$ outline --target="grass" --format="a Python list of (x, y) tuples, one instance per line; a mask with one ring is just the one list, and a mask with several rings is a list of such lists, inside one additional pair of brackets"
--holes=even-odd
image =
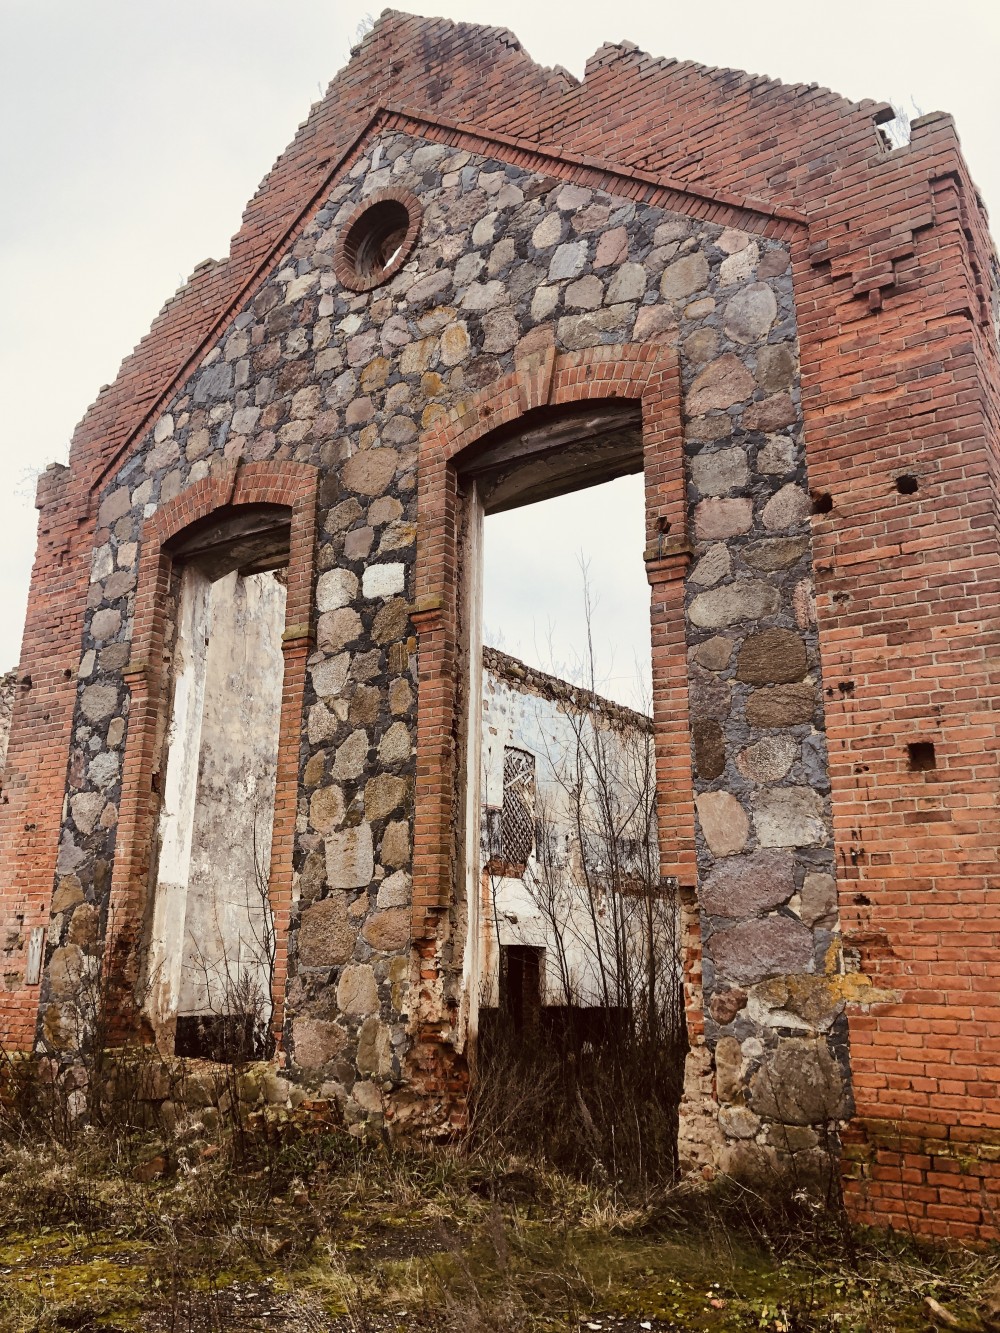
[[(325, 1125), (260, 1123), (250, 1139), (188, 1119), (168, 1135), (80, 1131), (66, 1143), (23, 1135), (0, 1148), (0, 1333), (40, 1333), (61, 1329), (196, 1333), (200, 1330), (443, 1330), (465, 1333), (576, 1329), (771, 1330), (775, 1333), (908, 1333), (935, 1327), (1000, 1331), (1000, 1261), (994, 1253), (918, 1248), (912, 1241), (852, 1233), (826, 1211), (795, 1201), (779, 1210), (750, 1195), (675, 1191), (630, 1198), (612, 1184), (595, 1187), (540, 1163), (506, 1156), (392, 1150), (379, 1138), (361, 1140)], [(163, 1172), (145, 1181), (144, 1165), (159, 1157)]]

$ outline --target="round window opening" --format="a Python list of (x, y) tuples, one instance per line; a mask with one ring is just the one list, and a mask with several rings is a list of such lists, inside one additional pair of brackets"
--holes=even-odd
[(356, 290), (367, 290), (389, 280), (405, 261), (415, 241), (419, 219), (416, 212), (399, 199), (390, 197), (371, 202), (347, 227), (341, 243), (338, 267), (340, 277), (346, 285)]

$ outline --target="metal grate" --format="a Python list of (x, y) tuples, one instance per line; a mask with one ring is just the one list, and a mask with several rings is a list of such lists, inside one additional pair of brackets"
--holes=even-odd
[(504, 755), (503, 794), (500, 837), (500, 851), (503, 860), (512, 865), (526, 865), (534, 846), (535, 766), (535, 756), (529, 752), (505, 746)]

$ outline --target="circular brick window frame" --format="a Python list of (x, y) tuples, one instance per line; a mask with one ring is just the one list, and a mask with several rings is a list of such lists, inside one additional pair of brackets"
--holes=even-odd
[[(411, 255), (421, 227), (423, 211), (418, 198), (408, 190), (388, 188), (376, 191), (356, 206), (341, 227), (334, 251), (334, 271), (342, 285), (355, 292), (367, 292), (390, 281)], [(391, 246), (388, 262), (383, 262), (384, 251)]]

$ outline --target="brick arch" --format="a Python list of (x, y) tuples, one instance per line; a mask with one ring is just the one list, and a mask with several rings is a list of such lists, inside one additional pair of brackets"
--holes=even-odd
[(149, 797), (162, 737), (163, 713), (169, 694), (169, 673), (164, 660), (166, 613), (173, 563), (167, 544), (193, 524), (221, 509), (265, 503), (287, 507), (291, 513), (291, 544), (288, 569), (283, 678), (277, 778), (269, 882), (277, 941), (272, 1025), (280, 1037), (287, 970), (287, 941), (292, 889), (292, 860), (298, 780), (298, 753), (307, 659), (312, 647), (311, 605), (317, 519), (318, 471), (313, 465), (282, 462), (251, 462), (242, 466), (230, 465), (188, 487), (158, 509), (145, 525), (138, 575), (131, 655), (123, 676), (131, 694), (105, 956), (115, 973), (110, 986), (114, 1023), (123, 1037), (138, 1021), (128, 994), (137, 981), (157, 810)]
[[(549, 348), (518, 361), (514, 370), (436, 421), (419, 441), (416, 599), (411, 616), (417, 629), (419, 674), (413, 876), (412, 937), (421, 968), (420, 1011), (425, 1038), (444, 1015), (434, 1013), (438, 976), (436, 957), (443, 919), (456, 893), (455, 828), (460, 824), (458, 805), (462, 693), (461, 564), (460, 537), (462, 498), (459, 467), (468, 450), (494, 431), (543, 406), (557, 407), (623, 397), (641, 401), (646, 510), (646, 566), (651, 588), (654, 723), (661, 872), (690, 887), (695, 883), (694, 818), (688, 719), (683, 577), (689, 561), (678, 356), (673, 345), (653, 343), (604, 346), (565, 354)], [(691, 996), (688, 1021), (700, 1028), (700, 994)]]

